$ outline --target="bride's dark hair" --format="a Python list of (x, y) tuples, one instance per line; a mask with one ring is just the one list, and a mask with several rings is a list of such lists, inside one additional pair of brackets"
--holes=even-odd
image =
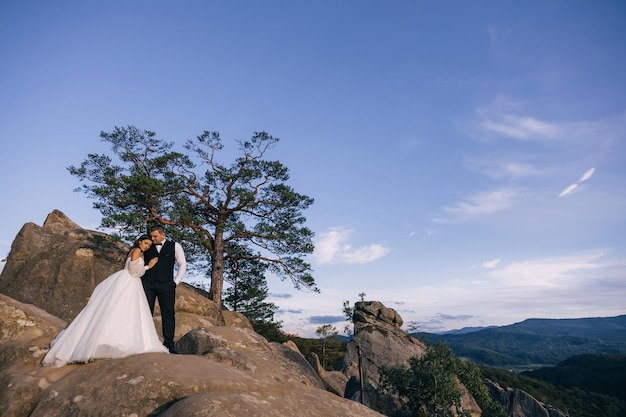
[(139, 247), (139, 243), (144, 240), (152, 240), (150, 235), (148, 234), (144, 234), (140, 236), (139, 237), (135, 242), (133, 246), (138, 248)]
[(130, 254), (134, 248), (139, 248), (139, 245), (141, 241), (146, 240), (151, 240), (151, 236), (148, 234), (144, 234), (140, 236), (139, 237), (136, 241), (135, 241), (133, 245), (130, 249), (127, 255), (127, 257), (131, 255)]

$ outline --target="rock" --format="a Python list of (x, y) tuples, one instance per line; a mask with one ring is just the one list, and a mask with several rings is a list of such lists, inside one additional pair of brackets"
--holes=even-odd
[(312, 353), (306, 356), (307, 361), (309, 362), (322, 381), (326, 390), (340, 396), (344, 396), (348, 381), (348, 377), (340, 371), (326, 371), (323, 367), (316, 353)]
[(86, 303), (94, 287), (101, 281), (114, 272), (123, 268), (128, 246), (101, 233), (81, 229), (61, 212), (55, 210), (47, 218), (42, 228), (30, 222), (24, 225), (14, 240), (4, 268), (0, 275), (0, 292), (22, 302), (35, 305), (50, 313), (67, 321), (73, 319)]
[[(354, 336), (347, 346), (347, 351), (344, 357), (344, 373), (349, 377), (359, 377), (358, 365), (359, 361), (359, 348), (362, 354), (362, 372), (367, 376), (368, 382), (377, 388), (380, 377), (378, 368), (383, 365), (392, 366), (408, 365), (408, 359), (415, 356), (422, 356), (427, 347), (421, 342), (400, 329), (397, 323), (402, 321), (401, 317), (392, 309), (384, 307), (381, 302), (360, 302), (355, 304), (354, 319)], [(394, 320), (388, 320), (393, 317), (397, 318)]]
[[(294, 345), (272, 343), (255, 333), (245, 316), (229, 312), (224, 315), (202, 291), (185, 284), (178, 286), (176, 302), (177, 323), (176, 328), (177, 347), (185, 354), (150, 353), (118, 359), (101, 359), (85, 364), (73, 364), (58, 368), (40, 366), (50, 342), (84, 306), (94, 287), (102, 280), (122, 267), (129, 246), (100, 233), (82, 229), (57, 210), (48, 216), (43, 228), (31, 223), (25, 225), (16, 237), (0, 280), (0, 416), (35, 417), (69, 415), (79, 417), (102, 416), (216, 416), (247, 417), (252, 415), (325, 417), (334, 415), (372, 417), (382, 415), (359, 404), (328, 392), (319, 376)], [(156, 310), (155, 322), (160, 333), (160, 319)]]
[[(5, 266), (0, 275), (0, 292), (24, 303), (33, 304), (66, 321), (71, 321), (86, 304), (95, 286), (110, 275), (123, 268), (130, 247), (103, 233), (82, 229), (69, 219), (61, 211), (55, 210), (47, 218), (42, 228), (30, 222), (23, 226), (14, 241)], [(194, 328), (214, 326), (224, 324), (222, 313), (204, 291), (183, 283), (178, 286), (176, 293), (176, 339)], [(157, 332), (161, 335), (160, 310), (157, 303), (155, 310), (155, 321)], [(250, 326), (244, 316), (236, 318), (240, 326)]]
[[(216, 326), (211, 328), (210, 341), (204, 344), (206, 353), (202, 355), (171, 355), (163, 353), (150, 353), (130, 356), (122, 359), (103, 359), (84, 364), (67, 365), (61, 368), (41, 367), (39, 363), (45, 354), (50, 341), (65, 324), (63, 320), (53, 316), (36, 307), (21, 303), (2, 294), (0, 298), (0, 316), (7, 320), (2, 322), (3, 338), (0, 345), (0, 415), (16, 417), (41, 417), (53, 415), (92, 416), (226, 416), (241, 417), (253, 415), (304, 415), (314, 417), (337, 415), (372, 417), (381, 415), (358, 404), (327, 392), (313, 369), (300, 354), (280, 344), (267, 342), (264, 338), (249, 330), (231, 326)], [(177, 341), (185, 346), (188, 339), (200, 339), (209, 331), (199, 330)]]
[(522, 390), (509, 388), (503, 388), (498, 384), (485, 378), (485, 383), (493, 399), (503, 405), (507, 413), (511, 417), (568, 417), (567, 414), (551, 406), (538, 401), (529, 394)]
[(356, 323), (369, 323), (382, 322), (390, 324), (397, 328), (401, 327), (403, 323), (403, 319), (394, 309), (386, 307), (381, 303), (377, 301), (366, 301), (356, 303), (353, 316), (353, 321)]
[(248, 319), (241, 313), (227, 310), (224, 310), (221, 312), (223, 317), (225, 325), (245, 328), (249, 330), (253, 330), (253, 327)]
[[(378, 391), (380, 380), (379, 368), (383, 366), (392, 367), (409, 366), (409, 358), (423, 356), (427, 347), (421, 342), (400, 329), (403, 320), (399, 314), (393, 309), (385, 307), (382, 303), (375, 301), (359, 302), (355, 304), (353, 321), (355, 326), (352, 340), (347, 344), (343, 372), (352, 382), (351, 388), (346, 390), (346, 396), (353, 399), (360, 396), (360, 386), (359, 359), (361, 363), (361, 372), (364, 376), (365, 405), (386, 415), (392, 415), (398, 411), (399, 404), (397, 399), (387, 396), (379, 396)], [(473, 416), (481, 415), (481, 409), (468, 391), (462, 386), (462, 396), (461, 400), (465, 409), (470, 410)]]

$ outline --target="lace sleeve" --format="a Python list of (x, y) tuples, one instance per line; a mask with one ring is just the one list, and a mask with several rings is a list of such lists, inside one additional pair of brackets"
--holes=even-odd
[(131, 261), (129, 257), (126, 263), (126, 268), (129, 272), (132, 277), (139, 278), (144, 275), (146, 270), (144, 260), (141, 256), (134, 261)]

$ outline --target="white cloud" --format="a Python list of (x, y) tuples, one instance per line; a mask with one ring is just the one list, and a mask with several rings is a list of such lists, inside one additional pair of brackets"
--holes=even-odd
[(321, 233), (315, 243), (315, 247), (314, 258), (321, 264), (364, 264), (374, 261), (387, 255), (391, 249), (379, 244), (371, 244), (358, 247), (354, 247), (347, 242), (353, 231), (350, 229), (339, 227), (335, 227), (324, 233)]
[(450, 222), (466, 220), (471, 217), (495, 212), (503, 210), (511, 206), (519, 197), (519, 191), (511, 188), (498, 189), (500, 190), (486, 191), (469, 196), (463, 201), (451, 206), (445, 206), (443, 209), (450, 217), (446, 219), (439, 218), (434, 220), (440, 222)]
[(595, 170), (595, 168), (592, 168), (585, 172), (579, 181), (579, 183), (587, 180), (594, 174)]
[(492, 260), (483, 262), (482, 267), (486, 269), (492, 269), (496, 267), (501, 261), (500, 259), (496, 259)]
[(579, 184), (587, 180), (592, 176), (595, 171), (595, 168), (591, 168), (583, 174), (583, 175), (577, 183), (570, 185), (559, 194), (559, 197), (563, 197), (571, 193), (576, 189)]
[(568, 121), (550, 122), (535, 115), (541, 113), (541, 107), (535, 103), (520, 101), (516, 101), (510, 97), (500, 95), (492, 101), (481, 107), (476, 108), (476, 117), (474, 126), (479, 128), (479, 137), (497, 135), (515, 139), (526, 140), (548, 139), (567, 140), (570, 147), (573, 142), (583, 141), (587, 144), (596, 140), (599, 146), (606, 146), (608, 138), (623, 137), (623, 130), (626, 119), (623, 113), (597, 120)]
[(537, 174), (537, 170), (533, 166), (529, 164), (515, 163), (508, 163), (503, 166), (502, 171), (506, 174), (515, 179), (528, 176)]
[[(410, 281), (398, 281), (391, 289), (390, 285), (366, 289), (366, 299), (381, 301), (388, 307), (396, 308), (406, 323), (423, 322), (429, 318), (442, 315), (458, 315), (460, 320), (453, 320), (430, 330), (448, 330), (467, 326), (494, 325), (505, 325), (531, 318), (568, 318), (612, 316), (624, 313), (624, 296), (626, 292), (626, 281), (624, 277), (625, 262), (607, 260), (608, 250), (591, 250), (558, 256), (520, 260), (509, 263), (500, 262), (491, 269), (474, 268), (471, 273), (460, 271), (458, 277), (445, 274), (432, 283), (416, 273)], [(282, 315), (278, 318), (285, 321), (285, 330), (295, 334), (308, 334), (314, 337), (317, 326), (311, 326), (304, 319), (310, 315), (336, 314), (345, 299), (356, 299), (356, 294), (347, 297), (345, 288), (322, 288), (323, 297), (315, 293), (299, 294), (291, 299), (280, 300), (281, 309), (303, 310), (301, 315), (288, 314)], [(460, 321), (462, 315), (474, 318)], [(429, 331), (430, 326), (423, 325), (422, 330)], [(343, 325), (335, 324), (341, 329)]]
[(559, 194), (559, 197), (563, 197), (569, 194), (575, 190), (573, 189), (576, 189), (578, 185), (577, 184), (573, 184), (571, 185), (570, 185)]
[(559, 129), (557, 125), (541, 121), (532, 117), (511, 115), (501, 115), (496, 122), (490, 118), (484, 119), (481, 125), (484, 129), (491, 132), (499, 133), (512, 138), (519, 139), (548, 138), (558, 137)]
[(514, 262), (496, 270), (489, 272), (489, 276), (503, 283), (509, 284), (513, 284), (518, 287), (545, 287), (565, 285), (573, 285), (575, 281), (574, 277), (576, 273), (585, 270), (601, 268), (603, 266), (595, 262), (605, 254), (603, 250), (596, 250), (579, 253), (567, 256), (530, 260)]
[(494, 179), (509, 179), (516, 180), (527, 177), (540, 175), (544, 172), (531, 164), (518, 162), (513, 162), (506, 160), (506, 156), (499, 157), (492, 155), (481, 160), (472, 158), (466, 158), (464, 164), (468, 168)]

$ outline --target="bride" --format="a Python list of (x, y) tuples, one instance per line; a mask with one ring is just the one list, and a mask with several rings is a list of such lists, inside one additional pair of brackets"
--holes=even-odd
[(87, 304), (68, 326), (60, 332), (50, 344), (50, 348), (42, 362), (43, 366), (61, 367), (69, 363), (86, 362), (101, 358), (120, 358), (139, 353), (158, 352), (168, 353), (168, 349), (162, 343), (157, 334), (140, 277), (157, 263), (157, 258), (152, 259), (145, 266), (143, 254), (152, 244), (151, 237), (143, 234), (135, 243), (130, 251), (123, 270), (114, 273), (96, 286)]

